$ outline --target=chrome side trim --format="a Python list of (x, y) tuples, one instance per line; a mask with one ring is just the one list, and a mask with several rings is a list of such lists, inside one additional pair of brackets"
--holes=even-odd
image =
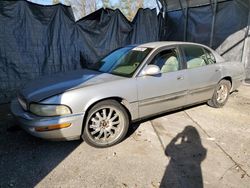
[(208, 86), (195, 89), (191, 90), (189, 90), (189, 94), (193, 94), (205, 92), (210, 90), (214, 90), (216, 85), (217, 84)]
[(183, 91), (177, 92), (169, 94), (162, 96), (155, 97), (147, 99), (145, 99), (141, 101), (139, 101), (139, 107), (150, 105), (154, 104), (159, 103), (165, 102), (178, 99), (185, 96), (186, 94), (187, 96), (187, 90), (185, 90)]

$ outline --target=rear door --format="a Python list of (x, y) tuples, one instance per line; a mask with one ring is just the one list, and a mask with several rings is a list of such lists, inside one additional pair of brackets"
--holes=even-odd
[(217, 62), (216, 61), (214, 55), (207, 49), (200, 46), (192, 45), (184, 45), (183, 47), (182, 45), (182, 50), (186, 64), (187, 73), (188, 81), (188, 88), (189, 88), (187, 100), (188, 104), (196, 103), (210, 99), (212, 96), (216, 85), (220, 79), (221, 78), (221, 74), (220, 65), (215, 63)]

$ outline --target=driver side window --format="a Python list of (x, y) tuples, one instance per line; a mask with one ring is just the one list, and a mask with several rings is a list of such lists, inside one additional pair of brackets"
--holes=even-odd
[(167, 49), (169, 50), (165, 50), (156, 55), (150, 64), (157, 65), (160, 69), (162, 74), (163, 73), (174, 72), (179, 70), (180, 68), (179, 62), (176, 49)]

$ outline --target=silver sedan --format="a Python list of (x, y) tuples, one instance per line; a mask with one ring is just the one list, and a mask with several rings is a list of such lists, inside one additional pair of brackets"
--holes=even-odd
[(120, 48), (114, 51), (97, 63), (90, 65), (86, 65), (86, 69), (57, 74), (52, 77), (43, 77), (30, 83), (19, 92), (17, 99), (13, 100), (11, 106), (12, 112), (17, 119), (19, 123), (26, 131), (35, 136), (52, 140), (70, 140), (83, 138), (89, 144), (96, 147), (107, 147), (119, 143), (125, 137), (131, 122), (137, 121), (147, 117), (156, 115), (164, 112), (189, 106), (194, 104), (206, 102), (211, 106), (217, 108), (224, 106), (228, 99), (230, 93), (238, 88), (245, 77), (244, 69), (242, 64), (238, 62), (227, 62), (213, 50), (203, 45), (191, 43), (179, 42), (156, 42), (140, 45), (133, 45)]

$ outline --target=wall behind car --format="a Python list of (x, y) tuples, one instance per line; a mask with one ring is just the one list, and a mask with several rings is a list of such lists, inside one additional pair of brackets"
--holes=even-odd
[(142, 43), (159, 40), (160, 24), (160, 20), (155, 9), (140, 9), (131, 23), (119, 10), (101, 9), (76, 22), (75, 21), (71, 8), (60, 4), (51, 6), (43, 6), (24, 1), (0, 1), (0, 103), (7, 102), (16, 95), (16, 91), (29, 81), (37, 78), (42, 75), (48, 75), (82, 68), (86, 64), (96, 63), (99, 59), (115, 49), (129, 44)]

